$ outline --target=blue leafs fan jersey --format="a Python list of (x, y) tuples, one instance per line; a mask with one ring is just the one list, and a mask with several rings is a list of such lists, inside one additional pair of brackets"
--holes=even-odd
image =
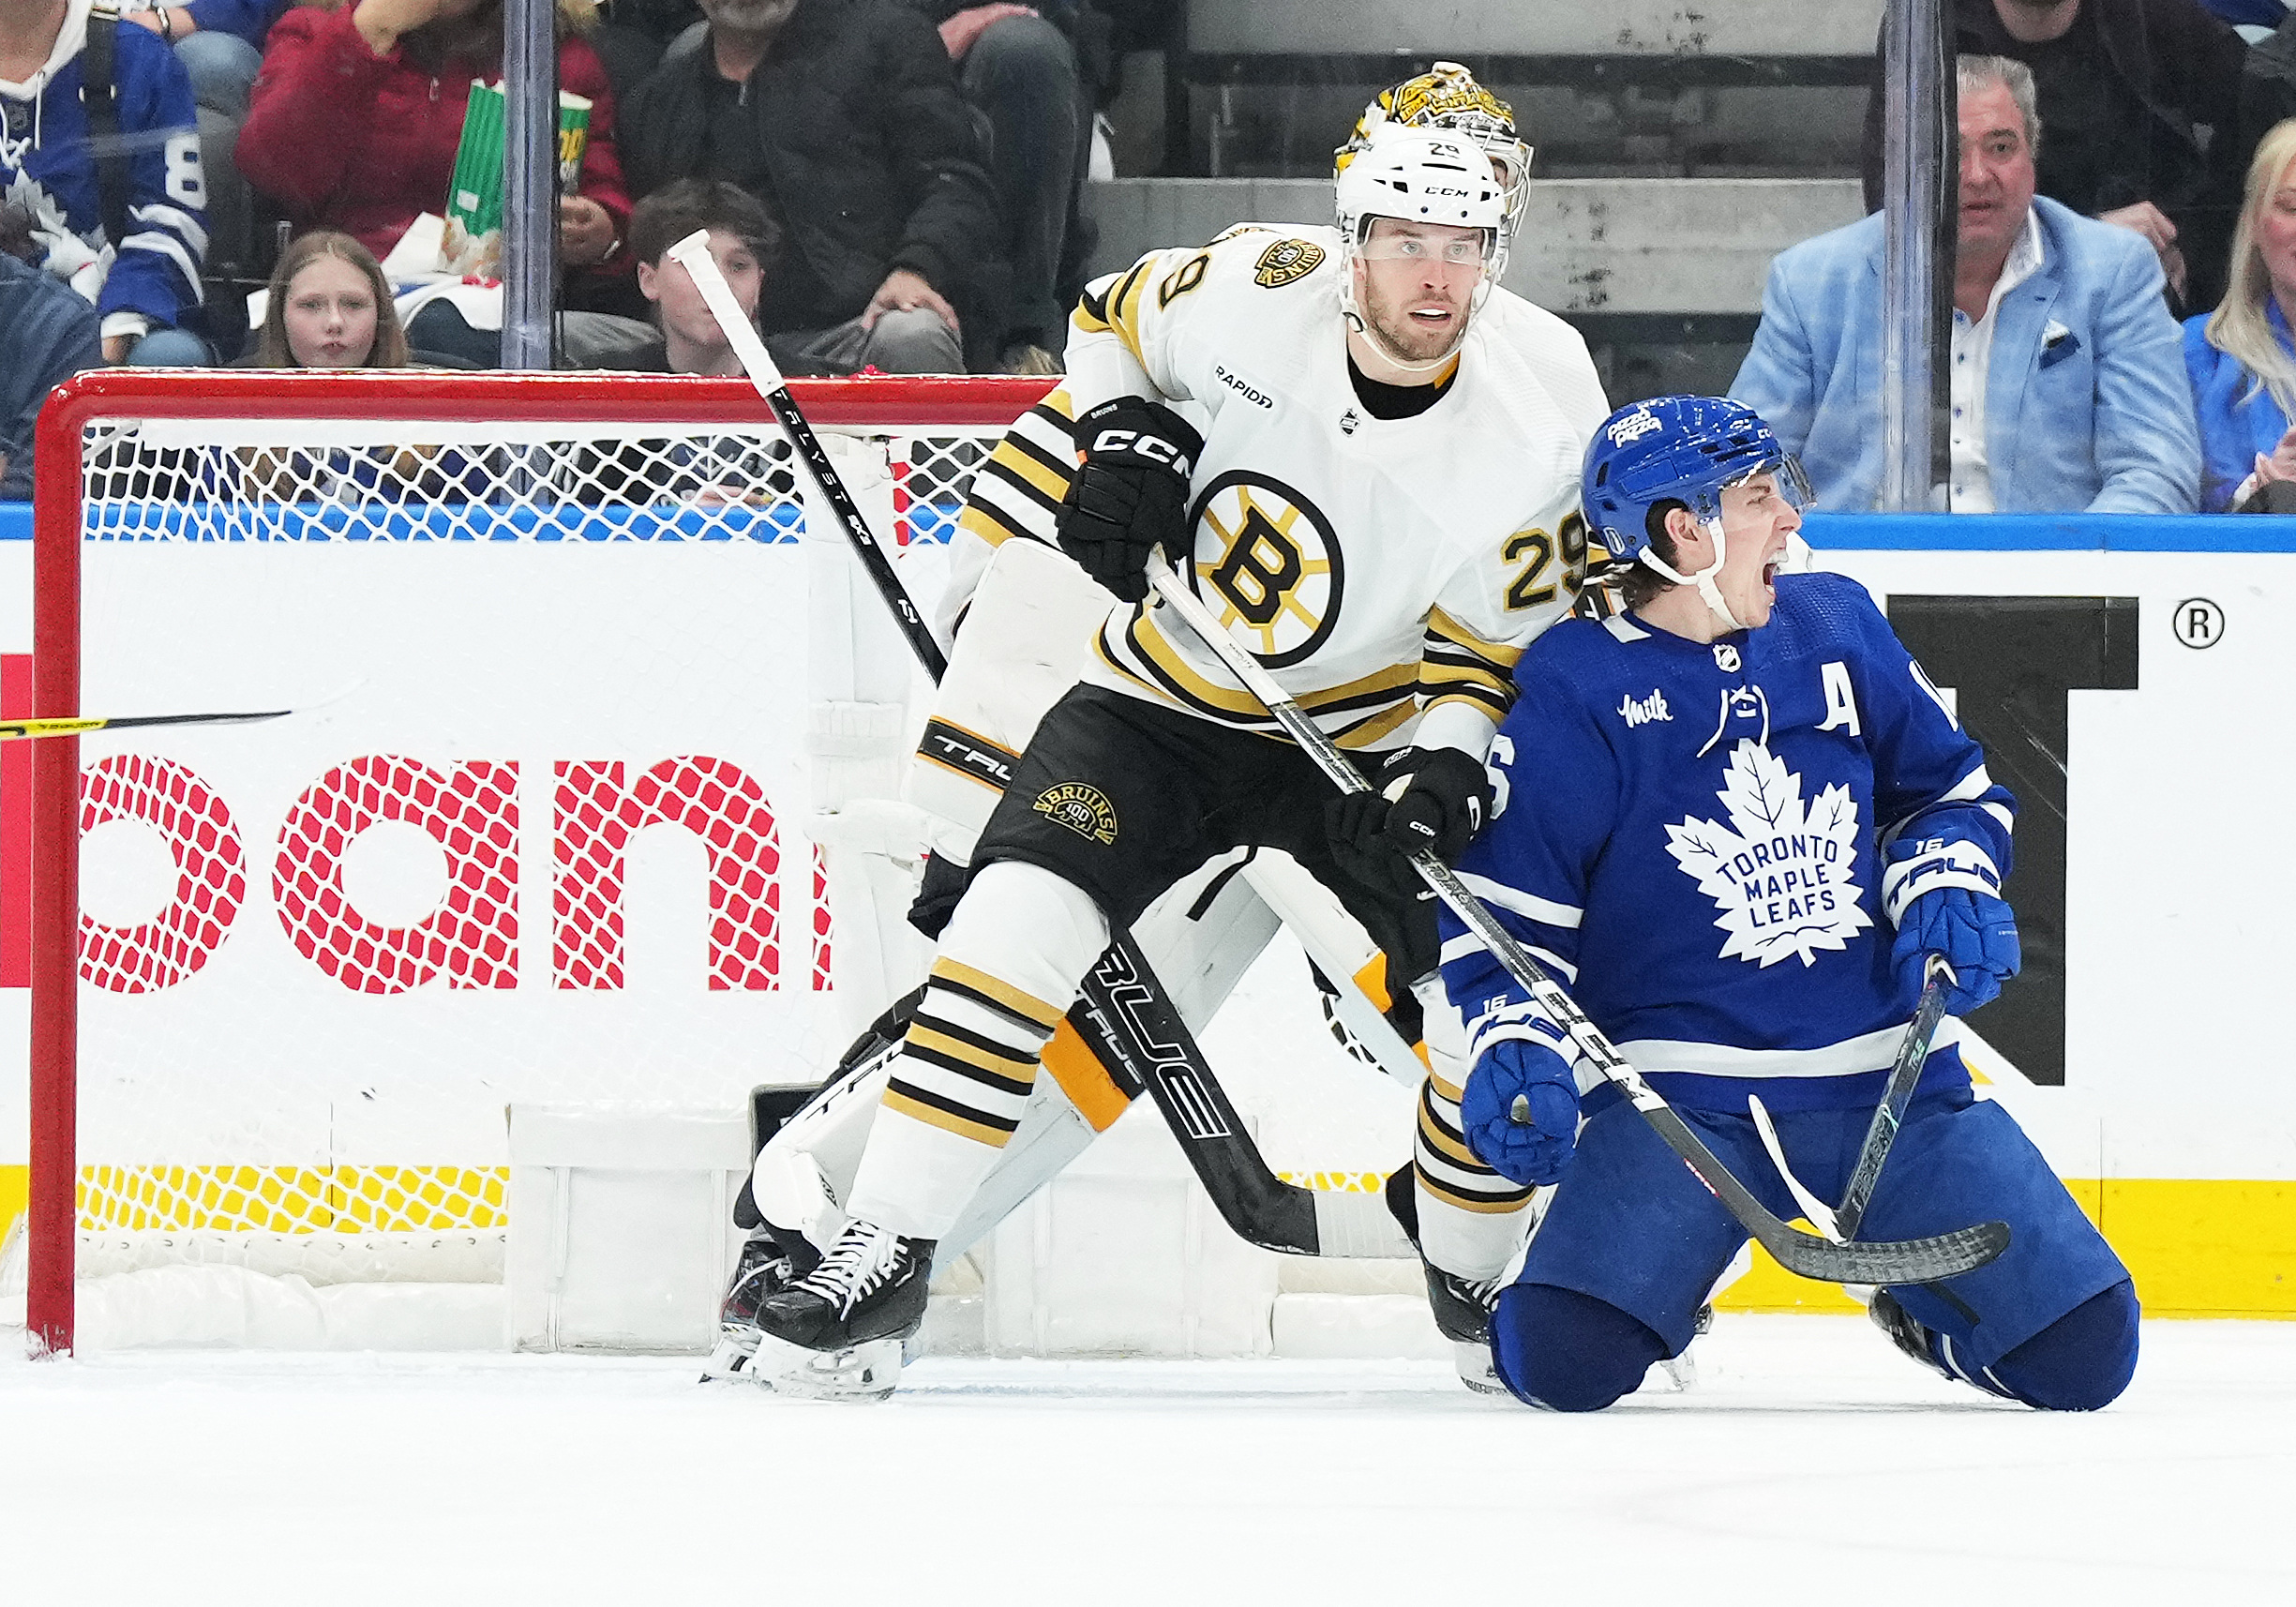
[[(139, 332), (131, 320), (149, 327), (181, 327), (202, 301), (200, 273), (208, 243), (195, 107), (188, 78), (169, 45), (149, 30), (125, 23), (115, 28), (113, 70), (120, 137), (128, 151), (126, 237), (105, 241), (98, 167), (82, 95), (91, 0), (70, 0), (49, 60), (24, 83), (0, 80), (0, 198), (30, 210), (37, 238), (46, 249), (44, 267), (96, 302), (107, 335)], [(101, 254), (107, 245), (116, 252), (107, 268)]]
[[(1914, 1005), (1890, 963), (1897, 918), (1914, 898), (1942, 886), (1998, 889), (2009, 866), (2013, 802), (1862, 587), (1841, 576), (1780, 575), (1770, 623), (1702, 644), (1620, 617), (1561, 623), (1534, 643), (1517, 668), (1521, 694), (1492, 749), (1500, 814), (1460, 860), (1461, 876), (1665, 1097), (1684, 1107), (1744, 1114), (1748, 1091), (1776, 1110), (1871, 1104)], [(1444, 974), (1477, 1054), (1500, 1038), (1531, 1036), (1536, 1009), (1486, 949), (1444, 910)], [(1957, 1022), (1946, 1022), (1924, 1075), (1924, 1092), (1967, 1085)]]

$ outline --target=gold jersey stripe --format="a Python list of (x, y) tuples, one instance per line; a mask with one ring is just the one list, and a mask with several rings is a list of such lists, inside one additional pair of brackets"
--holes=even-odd
[(1066, 496), (1073, 472), (1064, 472), (1042, 462), (1033, 453), (1022, 449), (1015, 438), (1009, 437), (997, 447), (978, 473), (982, 476), (992, 476), (1016, 485), (1040, 497), (1048, 507), (1057, 509)]
[(1065, 1007), (1043, 1000), (994, 976), (945, 956), (935, 961), (930, 971), (931, 980), (950, 984), (982, 998), (1028, 1021), (1035, 1023), (1046, 1032), (1053, 1030), (1066, 1014)]
[(1525, 1188), (1519, 1195), (1505, 1198), (1488, 1197), (1462, 1193), (1447, 1186), (1421, 1169), (1418, 1181), (1438, 1199), (1454, 1208), (1478, 1214), (1508, 1214), (1524, 1209), (1533, 1192)]
[(1503, 671), (1512, 668), (1522, 656), (1524, 648), (1493, 641), (1478, 635), (1451, 618), (1438, 607), (1429, 611), (1427, 626), (1429, 636), (1466, 649)]
[(1012, 1130), (968, 1118), (911, 1095), (896, 1083), (889, 1083), (881, 1097), (881, 1107), (993, 1149), (1001, 1149), (1012, 1137)]
[(1422, 1107), (1418, 1123), (1419, 1135), (1422, 1142), (1429, 1149), (1465, 1169), (1478, 1173), (1492, 1171), (1463, 1142), (1441, 1131), (1436, 1121), (1426, 1108)]
[(906, 1048), (931, 1050), (935, 1055), (962, 1064), (950, 1069), (983, 1071), (1005, 1082), (1019, 1085), (1011, 1090), (1025, 1093), (1032, 1083), (1036, 1056), (970, 1040), (959, 1034), (912, 1022), (904, 1039)]

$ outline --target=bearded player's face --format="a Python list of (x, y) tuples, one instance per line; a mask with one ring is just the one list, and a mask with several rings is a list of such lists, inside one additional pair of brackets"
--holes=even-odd
[(1355, 263), (1357, 299), (1365, 319), (1389, 353), (1410, 362), (1430, 361), (1454, 349), (1468, 324), (1473, 294), (1482, 277), (1485, 231), (1376, 218), (1366, 235)]

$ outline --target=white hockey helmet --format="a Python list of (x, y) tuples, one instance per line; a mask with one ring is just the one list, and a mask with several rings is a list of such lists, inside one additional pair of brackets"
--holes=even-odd
[(1335, 173), (1343, 172), (1368, 145), (1373, 130), (1388, 123), (1466, 135), (1483, 151), (1506, 193), (1507, 220), (1503, 228), (1502, 249), (1510, 244), (1527, 202), (1532, 149), (1520, 136), (1511, 107), (1481, 85), (1468, 68), (1454, 62), (1437, 61), (1427, 70), (1381, 91), (1365, 109), (1347, 139), (1334, 153)]
[[(1486, 238), (1480, 274), (1469, 306), (1478, 310), (1504, 267), (1505, 190), (1479, 147), (1464, 136), (1388, 122), (1372, 129), (1364, 146), (1343, 166), (1336, 176), (1337, 227), (1341, 237), (1340, 293), (1342, 312), (1351, 326), (1376, 340), (1355, 300), (1354, 262), (1374, 220), (1380, 218), (1484, 231)], [(1425, 369), (1448, 361), (1467, 334), (1463, 324), (1457, 342), (1440, 357), (1423, 363), (1407, 361), (1380, 342), (1385, 356), (1409, 369)]]

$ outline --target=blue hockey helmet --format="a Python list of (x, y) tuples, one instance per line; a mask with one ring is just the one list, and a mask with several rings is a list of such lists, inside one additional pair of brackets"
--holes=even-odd
[(1804, 508), (1813, 500), (1800, 466), (1754, 410), (1723, 397), (1669, 396), (1634, 403), (1615, 411), (1596, 432), (1584, 459), (1582, 505), (1590, 529), (1616, 559), (1638, 558), (1649, 549), (1648, 513), (1655, 504), (1681, 501), (1703, 524), (1720, 518), (1720, 491), (1763, 473), (1778, 474), (1780, 492)]

